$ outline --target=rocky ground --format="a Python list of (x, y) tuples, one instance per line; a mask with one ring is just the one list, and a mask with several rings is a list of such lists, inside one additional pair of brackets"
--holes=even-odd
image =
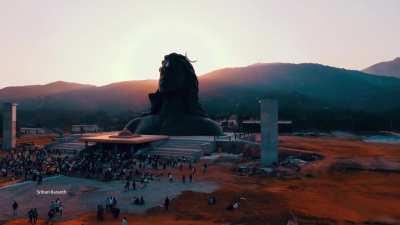
[[(120, 219), (124, 216), (128, 217), (129, 225), (136, 224), (182, 225), (229, 224), (286, 224), (289, 218), (296, 217), (299, 224), (363, 224), (368, 225), (377, 224), (400, 224), (400, 144), (381, 144), (365, 143), (360, 141), (329, 138), (314, 138), (283, 136), (280, 140), (280, 147), (287, 149), (298, 149), (324, 155), (323, 159), (304, 165), (295, 177), (266, 177), (261, 175), (249, 176), (240, 176), (232, 171), (233, 165), (227, 162), (223, 163), (219, 162), (211, 165), (207, 174), (198, 176), (198, 181), (215, 182), (220, 187), (211, 194), (217, 197), (217, 204), (211, 206), (206, 203), (208, 194), (190, 191), (185, 191), (172, 201), (171, 208), (168, 212), (160, 207), (154, 207), (148, 210), (143, 214), (123, 213), (118, 220), (112, 219), (109, 214), (104, 222), (97, 222), (95, 212), (83, 213), (65, 221), (55, 223), (65, 225), (120, 224)], [(232, 212), (225, 209), (227, 205), (235, 198), (241, 198), (241, 206)], [(27, 224), (25, 219), (8, 220), (5, 224)], [(38, 224), (44, 224), (43, 220)]]

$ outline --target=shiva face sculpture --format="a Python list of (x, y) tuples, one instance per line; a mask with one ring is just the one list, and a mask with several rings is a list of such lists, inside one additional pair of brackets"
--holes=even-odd
[(154, 93), (149, 94), (149, 98), (151, 103), (151, 109), (150, 113), (146, 114), (141, 117), (133, 119), (127, 124), (125, 128), (136, 134), (154, 134), (175, 135), (177, 136), (182, 135), (186, 136), (195, 135), (218, 136), (223, 134), (222, 130), (218, 123), (210, 119), (200, 105), (198, 97), (199, 87), (198, 80), (191, 62), (186, 56), (176, 53), (172, 53), (165, 56), (161, 64), (158, 90)]

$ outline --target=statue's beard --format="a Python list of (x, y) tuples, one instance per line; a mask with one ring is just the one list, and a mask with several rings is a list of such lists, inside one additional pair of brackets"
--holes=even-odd
[(149, 98), (151, 106), (151, 114), (158, 114), (160, 112), (162, 104), (162, 99), (161, 94), (157, 89), (157, 92), (149, 94)]
[(185, 81), (185, 72), (180, 70), (179, 68), (171, 68), (167, 69), (164, 69), (160, 70), (159, 86), (159, 90), (158, 91), (162, 93), (166, 93), (175, 92), (180, 90), (185, 89), (186, 82)]
[(151, 105), (151, 110), (150, 114), (159, 114), (163, 109), (164, 111), (169, 102), (175, 101), (175, 104), (177, 100), (182, 104), (179, 104), (180, 108), (179, 110), (188, 114), (199, 116), (207, 117), (206, 113), (202, 108), (198, 101), (197, 96), (189, 97), (192, 96), (186, 92), (188, 91), (181, 90), (177, 90), (166, 92), (161, 92), (158, 90), (154, 93), (149, 94), (149, 97)]

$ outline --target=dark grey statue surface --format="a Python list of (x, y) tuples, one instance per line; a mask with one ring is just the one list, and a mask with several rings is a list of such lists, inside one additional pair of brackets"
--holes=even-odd
[(159, 70), (160, 74), (158, 90), (154, 93), (149, 94), (149, 98), (151, 103), (151, 109), (150, 113), (146, 114), (141, 117), (133, 119), (126, 125), (124, 130), (128, 130), (133, 133), (138, 134), (147, 134), (179, 136), (194, 136), (198, 135), (211, 136), (217, 136), (224, 135), (219, 124), (209, 118), (199, 103), (198, 94), (199, 90), (198, 85), (198, 80), (191, 62), (186, 56), (176, 53), (172, 53), (165, 56), (161, 66)]

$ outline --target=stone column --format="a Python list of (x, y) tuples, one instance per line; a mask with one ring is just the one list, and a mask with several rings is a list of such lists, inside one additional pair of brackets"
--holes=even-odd
[(2, 146), (4, 150), (10, 150), (16, 147), (16, 122), (17, 118), (16, 117), (17, 104), (13, 103), (4, 103), (3, 106), (3, 135)]
[(261, 105), (261, 120), (260, 124), (261, 128), (261, 163), (263, 167), (271, 166), (278, 161), (278, 150), (277, 146), (278, 142), (278, 102), (275, 100), (267, 99), (263, 99), (260, 101)]

